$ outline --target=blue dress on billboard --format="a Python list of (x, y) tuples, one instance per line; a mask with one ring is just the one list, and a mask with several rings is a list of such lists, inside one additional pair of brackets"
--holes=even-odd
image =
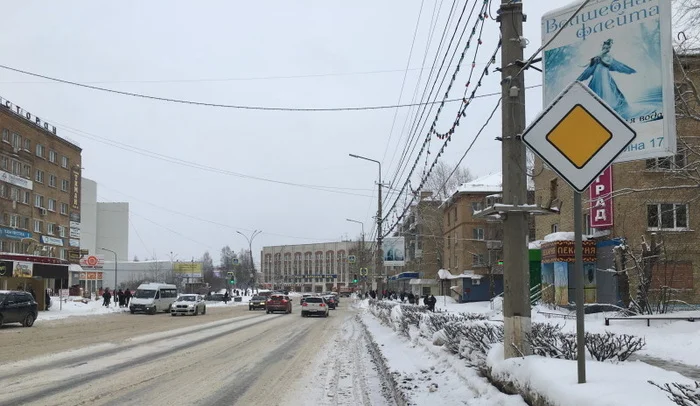
[(603, 46), (603, 52), (598, 56), (592, 58), (588, 67), (587, 67), (576, 80), (583, 81), (589, 79), (588, 87), (603, 100), (621, 116), (628, 120), (629, 110), (629, 105), (624, 95), (617, 85), (610, 72), (618, 72), (628, 74), (637, 73), (634, 69), (616, 60), (608, 54), (611, 44), (606, 42)]

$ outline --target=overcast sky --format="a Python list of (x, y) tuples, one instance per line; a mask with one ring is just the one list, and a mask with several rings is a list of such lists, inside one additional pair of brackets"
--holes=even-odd
[[(140, 99), (60, 84), (0, 69), (0, 95), (58, 126), (58, 134), (78, 142), (83, 149), (83, 176), (98, 182), (98, 201), (126, 201), (130, 203), (129, 256), (167, 258), (172, 251), (181, 259), (198, 258), (208, 250), (217, 262), (222, 245), (238, 250), (248, 245), (236, 230), (247, 234), (256, 228), (264, 231), (253, 243), (257, 263), (262, 245), (299, 244), (359, 237), (361, 226), (345, 221), (349, 218), (363, 221), (369, 236), (376, 208), (377, 165), (348, 157), (350, 152), (382, 161), (385, 181), (391, 180), (409, 132), (405, 125), (411, 109), (346, 112), (260, 112), (177, 104)], [(306, 1), (181, 1), (165, 0), (105, 2), (66, 0), (59, 2), (20, 1), (3, 3), (3, 33), (0, 39), (0, 64), (47, 75), (119, 90), (175, 98), (226, 104), (301, 107), (327, 107), (389, 105), (412, 102), (422, 65), (430, 68), (453, 1), (424, 1), (408, 72), (406, 68), (422, 1), (415, 0), (334, 2)], [(440, 160), (453, 165), (463, 153), (499, 98), (486, 96), (473, 102)], [(500, 170), (500, 110), (462, 164), (475, 175), (485, 175)], [(540, 44), (540, 17), (545, 11), (570, 2), (525, 1), (527, 58)], [(477, 59), (477, 75), (497, 46), (499, 23), (487, 18)], [(474, 53), (472, 44), (450, 97), (461, 98)], [(333, 192), (250, 179), (232, 174), (236, 173), (292, 183), (338, 188)], [(541, 109), (541, 88), (527, 91), (529, 118)], [(499, 92), (499, 73), (489, 74), (477, 94)], [(437, 129), (446, 129), (456, 113), (456, 103), (444, 108)], [(424, 65), (423, 60), (432, 23), (438, 26)], [(541, 84), (539, 72), (526, 75), (526, 85)], [(418, 96), (422, 94), (429, 68), (423, 71)], [(438, 144), (433, 141), (430, 160), (435, 158)], [(465, 2), (458, 0), (457, 15)]]

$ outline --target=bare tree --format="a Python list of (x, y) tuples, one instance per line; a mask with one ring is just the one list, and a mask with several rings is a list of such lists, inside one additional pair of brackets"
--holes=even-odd
[(462, 167), (455, 167), (440, 161), (439, 161), (433, 169), (430, 175), (426, 181), (423, 188), (424, 190), (433, 192), (433, 196), (438, 199), (443, 200), (449, 197), (460, 184), (473, 180), (473, 177), (468, 168)]

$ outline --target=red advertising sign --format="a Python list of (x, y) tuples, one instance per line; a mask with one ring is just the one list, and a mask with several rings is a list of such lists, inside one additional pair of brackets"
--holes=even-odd
[(589, 216), (589, 225), (593, 228), (609, 228), (613, 226), (613, 203), (612, 194), (613, 190), (612, 169), (612, 165), (604, 170), (596, 180), (590, 185), (589, 192), (590, 203)]

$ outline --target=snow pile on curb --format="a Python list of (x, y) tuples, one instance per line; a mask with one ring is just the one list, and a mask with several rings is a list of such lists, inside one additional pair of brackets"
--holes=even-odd
[[(488, 378), (495, 385), (508, 393), (520, 393), (529, 403), (537, 405), (654, 405), (673, 404), (669, 395), (674, 396), (666, 385), (674, 383), (691, 392), (696, 387), (693, 381), (679, 374), (639, 362), (625, 362), (630, 356), (644, 347), (644, 339), (624, 334), (602, 333), (590, 333), (586, 335), (587, 368), (590, 372), (587, 385), (578, 385), (576, 375), (576, 345), (575, 335), (549, 323), (534, 323), (532, 332), (528, 337), (536, 355), (508, 360), (503, 360), (503, 323), (491, 321), (485, 314), (471, 313), (433, 313), (421, 306), (411, 305), (388, 301), (369, 300), (369, 311), (381, 323), (389, 327), (396, 333), (409, 339), (413, 345), (426, 347), (434, 356), (448, 356)], [(699, 403), (677, 403), (690, 405)]]

